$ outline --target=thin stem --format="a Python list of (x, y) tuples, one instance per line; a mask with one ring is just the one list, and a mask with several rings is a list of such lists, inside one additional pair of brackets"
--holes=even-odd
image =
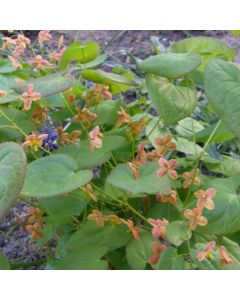
[(138, 216), (143, 220), (148, 223), (147, 219), (136, 210), (130, 205), (126, 202), (124, 202), (107, 193), (103, 191), (98, 187), (92, 183), (91, 183), (96, 189), (110, 198), (111, 198), (117, 202), (127, 207)]

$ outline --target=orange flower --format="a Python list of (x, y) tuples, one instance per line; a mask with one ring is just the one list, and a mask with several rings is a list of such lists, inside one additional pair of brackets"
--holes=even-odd
[(86, 101), (87, 107), (89, 107), (91, 106), (95, 103), (100, 103), (105, 99), (110, 99), (112, 98), (112, 94), (108, 91), (109, 87), (105, 85), (100, 84), (96, 84), (91, 90), (87, 91), (85, 91), (82, 95), (82, 99)]
[(176, 144), (170, 141), (172, 140), (172, 134), (167, 134), (162, 137), (159, 137), (155, 139), (155, 143), (158, 147), (159, 154), (162, 156), (168, 151), (172, 151), (176, 149)]
[(198, 225), (203, 226), (207, 225), (208, 221), (203, 215), (202, 217), (202, 209), (198, 207), (191, 210), (190, 209), (186, 209), (184, 212), (184, 216), (188, 219), (189, 219), (189, 226), (190, 230), (194, 230), (197, 226)]
[(33, 84), (31, 83), (27, 85), (27, 90), (22, 94), (20, 99), (23, 101), (24, 101), (24, 110), (26, 111), (30, 109), (31, 107), (32, 101), (36, 101), (40, 99), (41, 99), (41, 94), (33, 91)]
[(153, 242), (152, 245), (152, 254), (148, 261), (151, 265), (153, 265), (157, 264), (160, 258), (161, 253), (167, 248), (166, 246), (161, 244), (157, 242)]
[(196, 256), (196, 259), (200, 262), (206, 259), (206, 257), (211, 258), (212, 258), (212, 253), (216, 243), (214, 242), (216, 241), (212, 241), (208, 243), (207, 244), (203, 251), (198, 252)]
[(136, 135), (140, 134), (143, 128), (146, 124), (147, 122), (147, 118), (145, 117), (143, 118), (138, 121), (131, 123), (128, 124), (128, 131), (130, 135)]
[(224, 246), (220, 246), (218, 250), (218, 254), (220, 258), (220, 263), (223, 265), (231, 264), (233, 261), (229, 254)]
[(21, 48), (17, 46), (12, 52), (12, 55), (16, 57), (22, 56), (24, 53), (24, 49)]
[(25, 49), (27, 45), (31, 44), (30, 43), (30, 39), (21, 34), (20, 34), (16, 37), (18, 38), (14, 41), (16, 41), (16, 46), (17, 44), (20, 49)]
[(39, 224), (43, 223), (43, 218), (44, 212), (42, 212), (39, 208), (35, 207), (29, 207), (27, 210), (27, 211), (29, 214), (27, 221), (29, 223), (41, 223)]
[(41, 148), (43, 140), (49, 135), (45, 134), (41, 134), (37, 136), (35, 133), (32, 133), (32, 134), (25, 137), (25, 142), (21, 145), (24, 147), (29, 147), (33, 149), (35, 151), (37, 151), (40, 146)]
[(133, 175), (136, 180), (140, 178), (140, 172), (138, 171), (138, 167), (135, 163), (129, 162), (127, 162), (127, 166), (132, 170)]
[(156, 219), (148, 218), (148, 220), (149, 224), (153, 226), (152, 231), (152, 235), (157, 238), (162, 237), (164, 239), (166, 239), (166, 229), (169, 222), (165, 219)]
[(158, 151), (156, 150), (152, 150), (152, 151), (147, 153), (147, 158), (155, 162), (158, 162), (160, 157), (161, 157)]
[(177, 194), (175, 190), (170, 190), (170, 194), (168, 195), (161, 194), (157, 194), (157, 198), (156, 196), (157, 201), (163, 202), (164, 203), (168, 202), (173, 205), (176, 205), (177, 199)]
[(21, 69), (23, 68), (22, 64), (15, 58), (14, 57), (9, 55), (8, 57), (11, 62), (13, 67)]
[(60, 143), (64, 145), (65, 144), (70, 144), (79, 142), (78, 136), (79, 137), (81, 135), (81, 131), (77, 130), (75, 130), (70, 133), (64, 133), (62, 127), (58, 127), (57, 130), (58, 136)]
[(134, 224), (132, 220), (128, 219), (129, 220), (122, 220), (122, 224), (123, 223), (128, 226), (128, 227), (134, 238), (135, 239), (137, 239), (135, 240), (139, 239), (140, 229), (134, 226)]
[(40, 231), (41, 227), (41, 224), (39, 223), (34, 223), (36, 224), (28, 225), (26, 227), (26, 231), (29, 233), (31, 233), (31, 239), (34, 240), (38, 237), (41, 238), (45, 237), (44, 236), (44, 234)]
[(93, 120), (97, 118), (97, 114), (93, 113), (92, 113), (86, 108), (81, 109), (77, 108), (76, 107), (77, 113), (74, 118), (74, 122), (80, 123), (82, 122), (86, 122), (87, 124), (87, 126), (91, 126), (93, 124)]
[(48, 108), (41, 107), (40, 105), (36, 105), (35, 108), (33, 115), (32, 113), (32, 118), (34, 122), (37, 126), (40, 126), (42, 123), (43, 122), (47, 120), (47, 116), (46, 112), (48, 111)]
[[(184, 172), (183, 175), (184, 179), (183, 184), (183, 188), (185, 188), (189, 187), (192, 183), (192, 181), (194, 185), (199, 185), (201, 182), (199, 178), (197, 177), (196, 176), (198, 172), (198, 169), (197, 171), (193, 170), (190, 172)], [(194, 176), (194, 180), (193, 178)]]
[(215, 207), (215, 205), (212, 199), (216, 194), (216, 190), (212, 188), (210, 188), (205, 191), (201, 190), (199, 190), (193, 194), (198, 198), (197, 206), (203, 209), (204, 207), (210, 210), (213, 210)]
[(88, 215), (87, 219), (91, 221), (96, 221), (97, 225), (102, 228), (103, 226), (104, 228), (104, 217), (102, 213), (98, 210), (93, 210), (91, 214)]
[(88, 197), (92, 199), (93, 201), (97, 202), (97, 197), (93, 192), (93, 190), (91, 184), (88, 184), (84, 187), (83, 188), (84, 192), (86, 193)]
[(89, 139), (90, 137), (90, 142), (89, 147), (91, 152), (96, 148), (98, 149), (102, 147), (102, 140), (101, 138), (103, 137), (103, 133), (100, 132), (100, 130), (99, 126), (96, 126), (93, 130), (88, 133)]
[(161, 167), (162, 168), (157, 171), (157, 176), (163, 177), (167, 175), (172, 179), (175, 180), (178, 178), (177, 172), (173, 169), (177, 168), (178, 165), (176, 160), (174, 159), (170, 159), (172, 160), (168, 161), (164, 158), (161, 157), (159, 160), (159, 163)]
[(118, 113), (119, 117), (117, 121), (116, 122), (116, 126), (119, 127), (125, 123), (129, 123), (131, 120), (131, 116), (125, 112), (126, 111), (122, 108), (124, 107), (119, 108), (121, 109)]
[(52, 38), (52, 36), (49, 32), (49, 30), (43, 30), (39, 32), (38, 35), (38, 40), (40, 44), (42, 44), (46, 41), (50, 41)]
[(13, 39), (9, 37), (2, 37), (2, 39), (4, 42), (3, 46), (2, 47), (3, 50), (7, 50), (8, 49), (12, 46), (15, 46), (16, 44), (16, 39)]
[(7, 94), (5, 91), (1, 90), (0, 91), (0, 98), (3, 97), (5, 97)]
[(47, 61), (48, 60), (43, 59), (41, 55), (36, 55), (36, 57), (32, 60), (29, 61), (30, 65), (34, 67), (38, 70), (41, 70), (45, 68), (45, 67), (49, 67), (53, 65)]
[(135, 158), (134, 159), (134, 163), (138, 168), (141, 165), (145, 164), (147, 161), (147, 154), (145, 150), (145, 143), (142, 143), (138, 145), (137, 150), (137, 154)]

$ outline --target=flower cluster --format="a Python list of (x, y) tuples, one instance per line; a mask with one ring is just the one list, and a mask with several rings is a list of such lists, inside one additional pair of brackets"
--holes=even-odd
[(39, 238), (43, 238), (44, 236), (44, 235), (41, 231), (42, 226), (44, 223), (43, 216), (44, 214), (39, 208), (31, 207), (27, 209), (29, 210), (28, 211), (29, 217), (28, 215), (27, 222), (26, 231), (31, 234), (31, 239), (34, 240), (39, 237)]
[(190, 230), (194, 230), (197, 226), (198, 225), (203, 226), (207, 225), (208, 221), (206, 217), (202, 216), (202, 212), (204, 208), (211, 210), (214, 209), (215, 206), (212, 200), (216, 193), (215, 189), (210, 188), (205, 191), (201, 190), (200, 190), (195, 193), (195, 195), (197, 198), (197, 207), (192, 209), (187, 209), (184, 211), (184, 215), (188, 220), (189, 218), (189, 228)]
[(127, 220), (120, 218), (115, 215), (104, 215), (98, 210), (93, 210), (91, 214), (88, 215), (88, 220), (93, 221), (95, 221), (99, 227), (104, 227), (105, 220), (106, 221), (110, 221), (113, 225), (120, 224), (125, 224), (128, 228), (131, 233), (136, 240), (139, 239), (140, 229), (134, 225), (133, 221), (129, 219)]
[(77, 130), (75, 130), (70, 133), (64, 132), (63, 128), (62, 127), (58, 127), (57, 130), (59, 142), (63, 145), (71, 144), (79, 142), (79, 136), (81, 135), (81, 131)]
[(87, 108), (88, 107), (90, 107), (94, 105), (94, 104), (101, 103), (103, 100), (112, 98), (112, 94), (109, 91), (109, 87), (105, 85), (99, 84), (94, 85), (89, 91), (85, 91), (82, 95), (82, 99), (85, 100)]
[(25, 52), (26, 47), (30, 44), (30, 39), (21, 34), (18, 34), (16, 38), (6, 37), (2, 37), (2, 39), (4, 42), (2, 49), (6, 50), (10, 50), (12, 51), (11, 54), (13, 57), (17, 57), (22, 56)]
[(90, 112), (87, 108), (79, 109), (81, 108), (76, 108), (77, 114), (73, 117), (74, 122), (78, 123), (82, 123), (87, 127), (88, 127), (92, 126), (94, 121), (97, 117), (97, 114)]
[[(206, 258), (213, 259), (213, 252), (216, 245), (216, 242), (214, 241), (209, 241), (211, 242), (207, 243), (203, 250), (197, 253), (196, 258), (199, 262), (201, 262), (205, 260)], [(222, 266), (230, 264), (234, 261), (233, 260), (224, 246), (219, 246), (218, 251), (218, 255), (220, 262), (220, 263)]]

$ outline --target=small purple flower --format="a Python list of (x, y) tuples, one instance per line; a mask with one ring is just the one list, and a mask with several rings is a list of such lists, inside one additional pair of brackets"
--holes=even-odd
[(94, 83), (93, 82), (87, 81), (87, 86), (90, 87), (94, 86)]
[(57, 149), (58, 149), (58, 142), (57, 144), (58, 135), (56, 129), (54, 125), (50, 124), (49, 125), (44, 122), (43, 125), (43, 129), (40, 129), (39, 132), (42, 133), (49, 135), (44, 139), (42, 143), (43, 148), (51, 152)]

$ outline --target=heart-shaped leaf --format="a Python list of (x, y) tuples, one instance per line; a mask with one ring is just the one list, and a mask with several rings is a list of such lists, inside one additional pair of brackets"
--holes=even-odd
[(135, 82), (121, 75), (113, 73), (109, 73), (101, 70), (96, 70), (84, 69), (81, 74), (83, 78), (87, 80), (95, 83), (102, 84), (109, 86), (109, 89), (112, 94), (115, 94), (126, 91), (133, 87), (133, 86), (137, 86)]
[(232, 132), (236, 136), (240, 138), (240, 133), (239, 129), (240, 125), (240, 69), (231, 63), (220, 60), (211, 60), (208, 65), (205, 72), (205, 86), (207, 97), (212, 107), (218, 116), (222, 119), (225, 124)]
[(66, 69), (66, 68), (70, 62), (75, 61), (80, 62), (78, 63), (84, 64), (89, 62), (95, 59), (98, 55), (100, 50), (99, 46), (96, 42), (92, 41), (90, 41), (82, 45), (81, 45), (80, 41), (77, 41), (73, 43), (64, 51), (59, 64), (59, 69), (61, 70)]
[(0, 220), (11, 207), (19, 195), (23, 186), (24, 181), (26, 172), (26, 156), (21, 146), (15, 143), (10, 142), (0, 144)]
[(172, 44), (170, 48), (170, 52), (177, 53), (196, 53), (201, 55), (202, 60), (202, 64), (199, 69), (204, 70), (209, 60), (215, 58), (221, 58), (225, 60), (231, 61), (235, 56), (237, 53), (237, 51), (229, 47), (223, 42), (217, 39), (215, 39), (211, 37), (191, 37), (193, 38), (189, 38), (181, 40)]
[(91, 221), (92, 222), (87, 222), (77, 231), (72, 235), (65, 245), (65, 249), (70, 250), (75, 250), (80, 249), (84, 246), (103, 246), (109, 249), (109, 250), (113, 250), (121, 247), (127, 244), (131, 237), (132, 236), (128, 233), (128, 229), (125, 224), (115, 225), (115, 226), (109, 223), (105, 223), (103, 228), (98, 227), (95, 222)]
[(183, 257), (179, 255), (178, 254), (176, 249), (172, 247), (169, 247), (162, 252), (164, 253), (161, 253), (160, 259), (158, 263), (154, 268), (160, 270), (183, 270), (185, 269), (184, 265), (185, 265)]
[(173, 222), (168, 224), (167, 227), (167, 240), (172, 244), (176, 246), (180, 246), (183, 242), (191, 238), (192, 234), (191, 233), (188, 229), (183, 221), (175, 221)]
[(170, 190), (170, 183), (168, 177), (160, 177), (156, 175), (157, 170), (160, 168), (158, 164), (154, 163), (147, 163), (139, 167), (140, 177), (139, 179), (135, 179), (130, 168), (125, 164), (120, 164), (115, 167), (107, 178), (107, 182), (122, 189), (130, 192), (133, 194), (143, 193), (150, 194), (155, 194), (159, 192), (165, 194), (169, 194)]
[(92, 172), (88, 170), (84, 170), (76, 172), (77, 166), (76, 162), (70, 157), (66, 155), (61, 154), (57, 154), (46, 157), (41, 158), (30, 163), (27, 168), (27, 173), (22, 195), (28, 197), (48, 197), (65, 193), (72, 191), (84, 185), (92, 179)]
[(125, 146), (126, 142), (127, 142), (125, 138), (121, 136), (104, 136), (102, 143), (102, 147), (98, 149), (94, 149), (92, 153), (89, 148), (89, 141), (83, 141), (78, 145), (69, 145), (62, 148), (55, 152), (58, 153), (65, 154), (71, 156), (77, 163), (79, 169), (87, 169), (102, 164), (110, 159), (111, 155), (111, 151), (118, 149)]
[(58, 270), (106, 270), (107, 268), (107, 262), (100, 259), (107, 252), (107, 248), (100, 246), (95, 245), (91, 247), (87, 246), (84, 246), (76, 251), (71, 252), (64, 257), (61, 261), (56, 264), (55, 268)]
[(127, 260), (132, 269), (137, 270), (144, 270), (152, 253), (152, 244), (155, 240), (152, 236), (150, 232), (145, 231), (141, 233), (140, 238), (137, 240), (133, 240), (127, 245), (126, 250), (126, 254)]
[(53, 95), (64, 91), (68, 89), (73, 86), (74, 82), (74, 80), (70, 73), (63, 72), (59, 72), (53, 74), (34, 79), (27, 81), (24, 82), (20, 84), (16, 84), (13, 88), (14, 91), (20, 94), (21, 94), (26, 90), (29, 83), (33, 83), (33, 90), (40, 93), (42, 97), (45, 97)]
[(152, 56), (138, 63), (138, 67), (146, 72), (150, 73), (164, 77), (174, 79), (182, 77), (198, 67), (201, 63), (201, 59), (198, 54), (184, 53), (171, 53), (165, 54), (166, 53)]
[(146, 82), (149, 96), (158, 112), (159, 112), (166, 125), (172, 124), (186, 117), (191, 115), (196, 105), (197, 98), (196, 93), (195, 86), (191, 80), (185, 80), (181, 81), (178, 85), (176, 85), (166, 78), (151, 74), (146, 74)]

